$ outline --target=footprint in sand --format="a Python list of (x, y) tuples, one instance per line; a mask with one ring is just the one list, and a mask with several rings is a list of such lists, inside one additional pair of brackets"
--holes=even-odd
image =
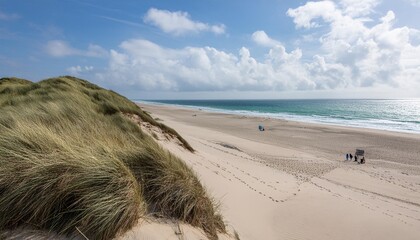
[[(252, 187), (247, 182), (240, 178), (235, 174), (234, 175), (231, 171), (224, 167), (221, 167), (220, 164), (215, 163), (210, 161), (206, 159), (209, 163), (218, 168), (228, 173), (251, 190), (257, 193), (257, 189)], [(262, 180), (257, 177), (253, 176), (251, 173), (247, 172), (232, 164), (227, 162), (226, 164), (234, 168), (250, 177), (251, 177), (259, 182), (264, 185), (277, 191), (278, 189), (275, 187)], [(261, 195), (274, 202), (283, 202), (286, 200), (277, 200), (270, 196), (260, 191), (258, 193)], [(235, 155), (237, 156), (239, 155), (230, 153), (209, 145), (207, 144), (202, 143), (202, 144), (215, 149), (226, 153), (231, 155)], [(238, 156), (240, 157), (244, 159), (247, 159), (256, 162), (260, 162), (262, 161), (257, 161), (256, 159)], [(229, 178), (231, 182), (232, 180), (233, 179)], [(264, 165), (268, 166), (270, 165), (266, 164)], [(280, 184), (279, 183), (278, 180), (276, 183)], [(208, 167), (205, 168), (209, 169)]]

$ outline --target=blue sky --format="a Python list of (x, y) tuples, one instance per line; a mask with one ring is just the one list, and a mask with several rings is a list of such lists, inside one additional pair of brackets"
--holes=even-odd
[(10, 1), (0, 0), (0, 76), (15, 76), (35, 81), (55, 76), (72, 75), (88, 80), (134, 99), (245, 98), (397, 98), (420, 97), (420, 10), (420, 0), (370, 0), (302, 1), (284, 0), (238, 1), (205, 0), (199, 1), (150, 1), (42, 0), (36, 1), (16, 0)]

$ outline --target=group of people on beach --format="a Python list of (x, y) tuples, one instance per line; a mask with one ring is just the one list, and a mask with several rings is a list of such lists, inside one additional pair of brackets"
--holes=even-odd
[[(360, 162), (358, 160), (358, 158), (356, 154), (354, 156), (354, 161), (360, 163), (359, 164), (363, 164), (365, 163), (365, 159), (363, 155), (360, 159)], [(347, 162), (350, 159), (351, 162), (353, 159), (353, 155), (351, 153), (347, 153), (346, 156), (346, 158)]]

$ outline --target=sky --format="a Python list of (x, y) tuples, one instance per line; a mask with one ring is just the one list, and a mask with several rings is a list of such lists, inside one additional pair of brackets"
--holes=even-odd
[(247, 99), (334, 98), (420, 98), (420, 9), (420, 0), (325, 0), (321, 1), (267, 0), (256, 1), (246, 0), (153, 0), (126, 0), (122, 1), (106, 0), (0, 0), (0, 78), (13, 76), (35, 81), (57, 76), (70, 75), (85, 79), (133, 99)]

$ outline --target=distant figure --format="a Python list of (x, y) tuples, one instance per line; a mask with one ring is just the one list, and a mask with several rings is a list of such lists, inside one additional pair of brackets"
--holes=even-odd
[(350, 152), (349, 157), (350, 155), (350, 160), (354, 159), (353, 158), (353, 156)]
[(365, 160), (364, 155), (361, 160), (361, 164), (364, 164), (365, 162)]
[(357, 155), (354, 156), (355, 160), (353, 161), (358, 162), (358, 160)]
[(349, 154), (347, 152), (346, 156), (346, 160), (349, 160)]
[(261, 131), (265, 131), (264, 126), (260, 125), (259, 126), (259, 130)]

